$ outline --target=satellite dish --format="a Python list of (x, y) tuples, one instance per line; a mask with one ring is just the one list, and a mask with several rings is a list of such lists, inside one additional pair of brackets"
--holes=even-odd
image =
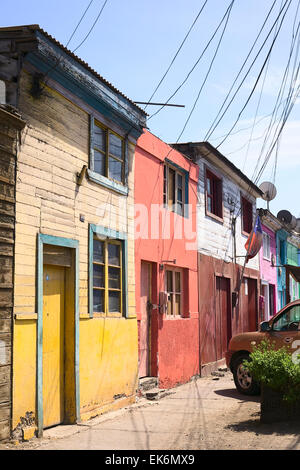
[(293, 230), (297, 225), (297, 220), (289, 211), (285, 210), (282, 210), (278, 212), (277, 217), (280, 221), (286, 224), (288, 224)]
[(259, 187), (259, 188), (263, 193), (262, 198), (268, 202), (272, 200), (276, 197), (277, 192), (276, 188), (274, 184), (270, 182), (263, 182)]

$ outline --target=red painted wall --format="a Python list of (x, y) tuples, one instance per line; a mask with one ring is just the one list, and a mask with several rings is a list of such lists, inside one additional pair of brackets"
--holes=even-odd
[[(135, 203), (137, 209), (141, 203), (148, 215), (148, 223), (143, 223), (143, 238), (138, 238), (141, 231), (140, 220), (141, 212), (137, 210), (135, 218), (136, 224), (135, 256), (136, 276), (136, 307), (138, 322), (140, 318), (140, 271), (141, 261), (147, 261), (152, 263), (152, 303), (159, 304), (158, 293), (165, 290), (165, 271), (166, 267), (182, 268), (184, 273), (184, 302), (183, 315), (174, 317), (159, 313), (157, 309), (152, 310), (151, 321), (151, 368), (150, 375), (159, 377), (159, 386), (163, 388), (172, 387), (177, 384), (186, 382), (194, 375), (199, 374), (199, 318), (198, 309), (196, 215), (197, 195), (198, 167), (190, 160), (147, 131), (138, 139), (135, 155)], [(189, 218), (182, 217), (164, 208), (159, 215), (151, 215), (151, 205), (163, 205), (163, 187), (164, 163), (165, 157), (189, 173), (189, 203), (193, 207), (189, 211)], [(164, 222), (162, 217), (166, 214), (170, 216), (170, 236), (164, 239), (163, 234)], [(194, 246), (191, 247), (189, 238), (191, 233), (187, 228), (189, 223), (194, 233)], [(176, 239), (175, 232), (182, 226), (182, 235), (181, 239)], [(151, 232), (151, 227), (159, 220), (158, 231)], [(176, 264), (163, 262), (163, 261), (176, 259)], [(164, 264), (164, 271), (159, 270), (159, 264)]]
[[(245, 294), (245, 287), (243, 282), (240, 289), (239, 302), (236, 307), (232, 303), (232, 292), (238, 290), (242, 266), (236, 265), (232, 263), (225, 263), (224, 261), (199, 253), (199, 284), (198, 288), (199, 296), (200, 328), (201, 371), (201, 375), (205, 373), (206, 365), (215, 363), (217, 359), (217, 343), (220, 339), (220, 329), (217, 323), (216, 314), (218, 309), (216, 304), (217, 300), (216, 293), (216, 276), (223, 277), (229, 280), (230, 290), (230, 306), (229, 310), (232, 336), (244, 332), (257, 329), (258, 319), (259, 272), (249, 268), (245, 268), (243, 277), (248, 279), (248, 295)], [(250, 300), (250, 292), (251, 288), (256, 289), (256, 295)]]

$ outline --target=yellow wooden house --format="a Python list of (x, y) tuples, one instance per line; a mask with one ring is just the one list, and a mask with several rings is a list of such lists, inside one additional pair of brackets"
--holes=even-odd
[(135, 145), (145, 126), (146, 114), (124, 95), (37, 25), (16, 27), (0, 28), (0, 51), (3, 66), (0, 72), (0, 80), (5, 87), (6, 103), (16, 108), (26, 124), (21, 134), (17, 156), (14, 289), (13, 311), (14, 317), (13, 336), (12, 416), (11, 430), (19, 428), (29, 413), (40, 437), (45, 428), (62, 423), (75, 423), (136, 401), (138, 354), (137, 324), (135, 308), (134, 247), (134, 181), (133, 170)]

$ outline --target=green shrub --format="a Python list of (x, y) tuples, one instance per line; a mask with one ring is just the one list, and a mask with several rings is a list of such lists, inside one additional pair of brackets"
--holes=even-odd
[(289, 351), (288, 347), (283, 347), (277, 350), (271, 342), (267, 340), (263, 340), (259, 345), (255, 347), (253, 351), (250, 355), (250, 360), (244, 362), (244, 366), (249, 370), (255, 381), (256, 381), (282, 394), (284, 400), (292, 402), (300, 398), (300, 365), (293, 362), (291, 354)]

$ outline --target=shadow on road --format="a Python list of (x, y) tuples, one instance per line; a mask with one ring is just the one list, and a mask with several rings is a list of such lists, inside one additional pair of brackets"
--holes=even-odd
[(227, 425), (225, 428), (226, 429), (238, 432), (253, 432), (259, 435), (293, 435), (297, 437), (297, 442), (300, 442), (300, 422), (281, 422), (266, 424), (260, 422), (260, 412), (250, 414), (251, 418), (247, 420), (232, 424)]
[(224, 397), (233, 398), (242, 401), (247, 402), (252, 401), (250, 402), (255, 402), (260, 403), (260, 396), (248, 396), (240, 394), (235, 388), (232, 389), (216, 390), (213, 392)]

